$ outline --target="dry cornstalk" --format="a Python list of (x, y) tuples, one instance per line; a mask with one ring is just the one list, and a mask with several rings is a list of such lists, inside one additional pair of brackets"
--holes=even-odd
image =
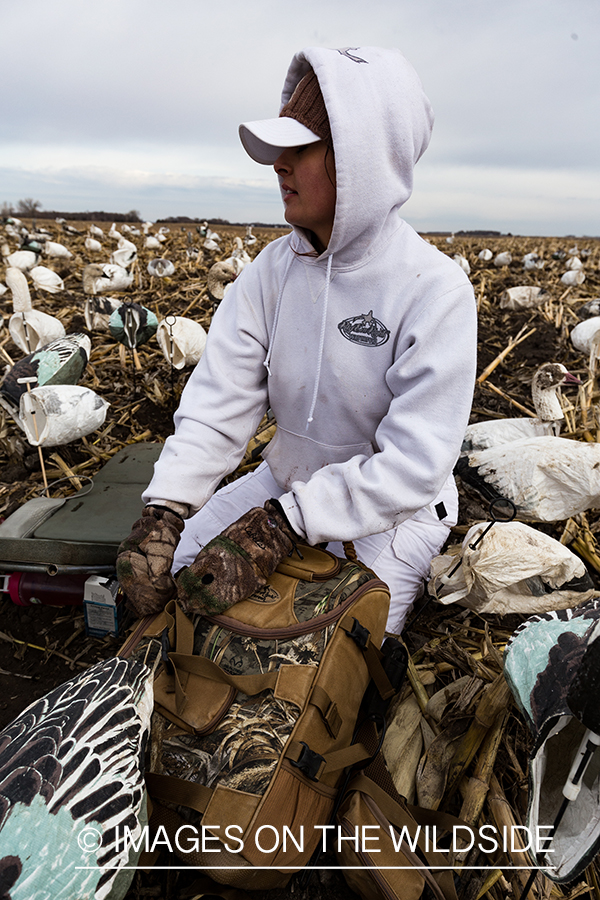
[(482, 386), (496, 393), (527, 415), (534, 418), (536, 417), (536, 413), (526, 407), (496, 386), (488, 382)]
[(467, 767), (470, 763), (487, 733), (494, 724), (498, 716), (506, 712), (510, 705), (512, 695), (502, 673), (491, 684), (484, 688), (483, 695), (476, 709), (473, 721), (462, 739), (452, 760), (448, 775), (446, 794), (447, 800), (454, 793)]
[(460, 817), (470, 825), (475, 826), (481, 813), (489, 788), (489, 784), (496, 758), (502, 739), (509, 713), (508, 708), (496, 716), (495, 722), (482, 743), (476, 767), (472, 776), (468, 781), (467, 791), (461, 808)]
[(534, 334), (537, 329), (533, 328), (524, 335), (523, 332), (527, 326), (524, 326), (519, 332), (516, 338), (511, 340), (505, 349), (497, 356), (495, 360), (491, 362), (477, 379), (477, 384), (482, 384), (487, 378), (516, 346), (521, 343), (533, 334)]
[[(529, 875), (528, 868), (532, 865), (530, 857), (525, 849), (519, 831), (514, 828), (521, 824), (516, 819), (496, 776), (492, 774), (490, 780), (490, 788), (487, 799), (488, 806), (499, 834), (504, 834), (503, 828), (507, 829), (506, 833), (513, 838), (507, 841), (507, 853), (513, 866), (523, 867), (516, 875), (522, 887), (526, 885)], [(547, 878), (540, 873), (535, 881), (541, 885), (543, 892), (547, 889)]]
[(50, 458), (56, 463), (63, 475), (70, 479), (74, 487), (78, 490), (82, 490), (82, 484), (73, 471), (64, 461), (56, 451), (50, 455)]

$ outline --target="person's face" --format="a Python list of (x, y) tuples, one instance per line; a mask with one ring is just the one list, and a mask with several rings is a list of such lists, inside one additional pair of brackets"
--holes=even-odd
[(327, 247), (332, 231), (335, 212), (336, 193), (335, 182), (335, 169), (332, 150), (327, 153), (327, 145), (323, 140), (307, 145), (285, 149), (274, 163), (274, 168), (280, 180), (285, 208), (285, 217), (288, 223), (313, 231), (321, 245), (318, 249), (323, 250)]

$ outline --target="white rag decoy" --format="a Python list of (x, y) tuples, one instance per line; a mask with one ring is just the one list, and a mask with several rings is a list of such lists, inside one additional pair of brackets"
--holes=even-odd
[(577, 256), (573, 256), (566, 264), (566, 270), (577, 270), (583, 268), (583, 263)]
[(103, 248), (101, 242), (91, 237), (87, 237), (84, 243), (85, 249), (89, 252), (100, 252)]
[(72, 252), (68, 248), (61, 244), (48, 240), (46, 240), (43, 246), (43, 251), (46, 256), (54, 258), (63, 258), (67, 259), (73, 256)]
[(488, 420), (472, 424), (467, 427), (461, 451), (462, 456), (478, 451), (531, 437), (547, 435), (558, 435), (564, 415), (558, 394), (561, 386), (565, 384), (581, 384), (580, 379), (573, 375), (560, 363), (549, 362), (538, 368), (534, 374), (531, 387), (532, 399), (537, 417), (514, 417), (503, 419)]
[(112, 253), (110, 259), (111, 264), (115, 264), (127, 268), (134, 262), (137, 257), (137, 248), (135, 244), (122, 236), (120, 236), (117, 250)]
[(478, 259), (486, 262), (492, 259), (493, 255), (492, 251), (486, 248), (481, 250), (478, 255)]
[(147, 235), (145, 239), (144, 244), (145, 248), (148, 249), (160, 250), (162, 245), (156, 236), (152, 235)]
[(472, 453), (459, 459), (455, 469), (460, 478), (490, 501), (501, 497), (512, 501), (517, 506), (517, 516), (528, 521), (554, 522), (561, 521), (588, 510), (600, 508), (600, 444), (551, 436), (542, 436), (511, 442)]
[(596, 361), (600, 356), (600, 316), (595, 316), (579, 322), (572, 330), (570, 334), (571, 343), (575, 349), (582, 353), (586, 354), (589, 358), (588, 366), (591, 373), (594, 373), (596, 366)]
[(125, 290), (130, 287), (133, 282), (134, 276), (121, 266), (114, 264), (89, 264), (83, 271), (83, 285), (85, 293), (90, 294)]
[(595, 298), (585, 303), (576, 311), (579, 319), (583, 320), (598, 316), (600, 316), (600, 298)]
[(522, 285), (509, 288), (502, 293), (500, 299), (500, 308), (514, 310), (540, 307), (542, 305), (551, 298), (550, 293), (541, 287), (529, 285)]
[(465, 274), (469, 275), (471, 271), (470, 265), (467, 259), (462, 255), (457, 253), (452, 257), (454, 261), (458, 264), (465, 273)]
[(89, 226), (89, 235), (99, 238), (104, 238), (104, 233), (101, 228), (93, 224)]
[(64, 281), (57, 273), (43, 266), (36, 266), (29, 271), (29, 274), (32, 279), (34, 286), (39, 289), (44, 290), (50, 293), (55, 293), (64, 290)]
[(494, 266), (499, 267), (507, 267), (511, 264), (512, 260), (512, 256), (510, 252), (506, 251), (504, 252), (498, 253), (494, 259)]
[(576, 269), (572, 270), (569, 270), (563, 274), (560, 280), (564, 284), (569, 286), (580, 285), (585, 281), (585, 274), (583, 269)]
[(541, 269), (544, 267), (545, 263), (537, 253), (532, 252), (525, 255), (522, 260), (524, 271), (530, 271), (536, 269)]
[(200, 360), (206, 344), (207, 334), (205, 330), (198, 322), (185, 317), (173, 316), (160, 322), (156, 334), (156, 338), (165, 358), (174, 368), (179, 370), (190, 365), (194, 365)]
[(12, 340), (26, 354), (32, 353), (51, 342), (65, 337), (66, 333), (62, 322), (55, 317), (35, 309), (12, 313), (8, 326)]

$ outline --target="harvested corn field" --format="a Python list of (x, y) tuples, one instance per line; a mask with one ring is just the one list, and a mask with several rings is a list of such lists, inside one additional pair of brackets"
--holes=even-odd
[[(174, 368), (173, 317), (190, 318), (208, 330), (214, 307), (239, 264), (225, 261), (250, 259), (281, 231), (254, 229), (256, 240), (245, 242), (245, 228), (219, 228), (219, 240), (193, 227), (173, 225), (159, 237), (158, 225), (145, 235), (106, 229), (93, 236), (78, 222), (78, 235), (50, 224), (51, 242), (64, 245), (70, 254), (37, 258), (63, 285), (55, 294), (44, 287), (44, 273), (26, 278), (33, 308), (57, 319), (67, 334), (84, 333), (91, 339), (90, 357), (79, 381), (110, 404), (101, 427), (66, 444), (37, 452), (13, 419), (9, 399), (0, 411), (0, 512), (5, 518), (43, 490), (45, 475), (51, 496), (75, 491), (121, 448), (136, 442), (163, 441), (171, 431), (173, 412), (191, 367)], [(528, 756), (533, 745), (532, 734), (504, 679), (503, 649), (530, 613), (523, 587), (503, 599), (505, 614), (482, 611), (472, 590), (468, 605), (441, 605), (424, 597), (402, 635), (412, 655), (408, 680), (390, 712), (384, 752), (399, 792), (420, 806), (454, 813), (470, 826), (492, 825), (498, 829), (526, 823), (528, 796)], [(545, 363), (559, 363), (580, 381), (561, 384), (558, 398), (564, 418), (554, 417), (553, 433), (570, 442), (600, 446), (595, 340), (574, 347), (571, 336), (586, 304), (600, 297), (600, 242), (549, 238), (455, 238), (450, 244), (444, 236), (428, 238), (470, 271), (479, 314), (478, 377), (470, 422), (536, 418), (531, 388), (535, 372)], [(85, 636), (81, 607), (17, 607), (7, 598), (2, 602), (0, 725), (5, 726), (30, 702), (99, 658), (113, 656), (121, 642), (115, 638), (98, 639)], [(589, 580), (585, 597), (592, 602), (600, 584), (600, 561), (596, 539), (600, 526), (600, 498), (596, 492), (589, 504), (570, 505), (564, 517), (540, 522), (534, 515), (526, 519), (530, 527), (570, 549), (585, 565)], [(530, 873), (519, 844), (492, 859), (472, 851), (461, 862), (465, 866), (458, 891), (460, 899), (520, 897)], [(105, 328), (107, 309), (96, 302), (104, 296), (137, 303), (167, 325), (166, 354), (153, 336), (130, 347)], [(195, 873), (138, 872), (128, 898), (198, 896), (205, 888), (193, 885)], [(448, 544), (457, 546), (476, 523), (489, 521), (488, 500), (473, 484), (461, 479), (460, 519)], [(571, 883), (556, 884), (539, 874), (530, 896), (573, 898), (598, 889), (595, 862)], [(340, 874), (324, 869), (306, 885), (292, 881), (294, 897), (349, 896)], [(8, 328), (15, 292), (7, 291), (0, 299), (4, 320), (0, 350), (8, 372), (26, 355), (30, 333), (19, 347)], [(111, 254), (136, 255), (123, 269), (132, 279), (125, 290), (93, 282), (108, 275), (89, 266), (105, 266)], [(272, 436), (274, 424), (266, 423), (234, 478), (258, 463), (261, 443)], [(8, 265), (17, 243), (10, 230), (5, 235)], [(449, 586), (467, 593), (459, 570)], [(552, 593), (543, 579), (530, 596)], [(563, 496), (557, 475), (550, 492)], [(458, 561), (458, 550), (450, 548), (449, 555)], [(485, 472), (500, 470), (492, 461)]]

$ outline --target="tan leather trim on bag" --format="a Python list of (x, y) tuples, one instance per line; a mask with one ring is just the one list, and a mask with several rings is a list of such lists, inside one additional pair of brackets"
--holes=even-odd
[(328, 580), (341, 570), (341, 561), (328, 551), (300, 544), (299, 548), (303, 558), (299, 557), (295, 551), (278, 565), (276, 571), (291, 577), (311, 582)]

